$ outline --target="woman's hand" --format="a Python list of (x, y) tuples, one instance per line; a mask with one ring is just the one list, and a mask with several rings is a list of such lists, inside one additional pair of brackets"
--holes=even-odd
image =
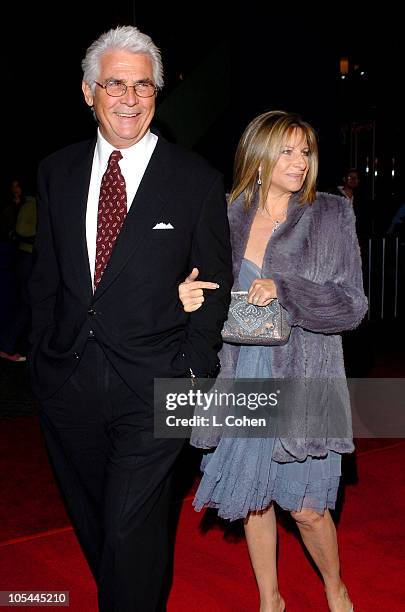
[(189, 276), (178, 286), (179, 297), (182, 303), (185, 312), (193, 312), (200, 308), (204, 301), (203, 289), (215, 289), (220, 288), (218, 284), (210, 282), (196, 281), (200, 271), (196, 268), (193, 269)]
[(260, 306), (267, 306), (273, 299), (277, 297), (277, 289), (275, 284), (272, 279), (257, 279), (253, 281), (253, 282), (249, 290), (248, 295), (248, 302)]

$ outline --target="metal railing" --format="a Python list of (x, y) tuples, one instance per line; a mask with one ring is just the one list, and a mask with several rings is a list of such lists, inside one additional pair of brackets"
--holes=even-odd
[(371, 237), (362, 246), (363, 271), (365, 290), (369, 302), (368, 319), (373, 320), (395, 319), (404, 317), (405, 313), (405, 239), (398, 236)]

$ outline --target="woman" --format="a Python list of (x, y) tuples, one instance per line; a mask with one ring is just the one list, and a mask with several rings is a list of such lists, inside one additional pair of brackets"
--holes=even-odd
[[(344, 368), (340, 332), (358, 326), (368, 307), (362, 286), (361, 264), (352, 208), (343, 198), (315, 192), (318, 163), (317, 141), (313, 128), (296, 115), (278, 111), (263, 113), (251, 122), (242, 136), (236, 154), (234, 184), (230, 196), (229, 218), (231, 231), (235, 285), (233, 290), (247, 290), (250, 303), (265, 307), (276, 296), (287, 311), (292, 330), (288, 343), (283, 346), (246, 346), (224, 345), (221, 355), (222, 376), (241, 378), (309, 378), (344, 379)], [(336, 532), (329, 510), (335, 506), (340, 474), (341, 454), (353, 450), (352, 438), (313, 438), (308, 431), (305, 439), (263, 439), (221, 438), (215, 451), (205, 455), (203, 462), (204, 473), (194, 501), (197, 511), (206, 506), (217, 508), (220, 516), (231, 519), (243, 518), (248, 547), (260, 594), (260, 612), (278, 612), (285, 609), (285, 603), (279, 592), (276, 567), (276, 526), (273, 502), (290, 512), (298, 526), (305, 545), (322, 574), (330, 612), (348, 612), (353, 609), (347, 590), (341, 579)], [(214, 285), (194, 280), (199, 272), (196, 268), (178, 289), (185, 311), (192, 312), (203, 306), (203, 289), (215, 289)], [(350, 419), (348, 394), (346, 388), (339, 410), (343, 419)], [(196, 445), (205, 446), (197, 440)]]

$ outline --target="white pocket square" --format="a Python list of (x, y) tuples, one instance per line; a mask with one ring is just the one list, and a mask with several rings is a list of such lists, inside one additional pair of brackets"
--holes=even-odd
[(157, 223), (153, 228), (154, 230), (159, 229), (174, 229), (173, 225), (171, 223), (167, 223), (159, 222), (161, 223)]

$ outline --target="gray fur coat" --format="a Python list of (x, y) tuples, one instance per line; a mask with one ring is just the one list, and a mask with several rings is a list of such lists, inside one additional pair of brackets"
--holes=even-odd
[[(290, 198), (286, 220), (274, 234), (265, 251), (262, 272), (263, 278), (271, 278), (275, 281), (279, 301), (286, 309), (292, 329), (287, 345), (272, 347), (272, 372), (274, 378), (326, 379), (343, 381), (338, 390), (339, 402), (333, 405), (336, 419), (345, 423), (345, 431), (351, 434), (344, 437), (310, 437), (311, 423), (320, 412), (312, 408), (315, 398), (308, 396), (308, 391), (295, 398), (291, 436), (277, 439), (273, 456), (276, 461), (286, 462), (305, 459), (308, 455), (322, 457), (330, 450), (342, 453), (352, 452), (350, 404), (346, 381), (340, 332), (354, 328), (359, 325), (367, 310), (367, 302), (363, 289), (360, 253), (355, 230), (355, 219), (352, 207), (345, 198), (319, 192), (313, 205), (298, 204), (298, 193)], [(238, 278), (251, 227), (257, 208), (257, 202), (246, 212), (242, 193), (229, 208), (229, 217), (233, 256), (234, 290), (238, 290)], [(224, 344), (220, 356), (222, 367), (220, 378), (234, 378), (239, 352), (239, 346)], [(197, 430), (190, 441), (193, 445), (205, 448), (216, 445), (219, 440), (200, 439)]]

